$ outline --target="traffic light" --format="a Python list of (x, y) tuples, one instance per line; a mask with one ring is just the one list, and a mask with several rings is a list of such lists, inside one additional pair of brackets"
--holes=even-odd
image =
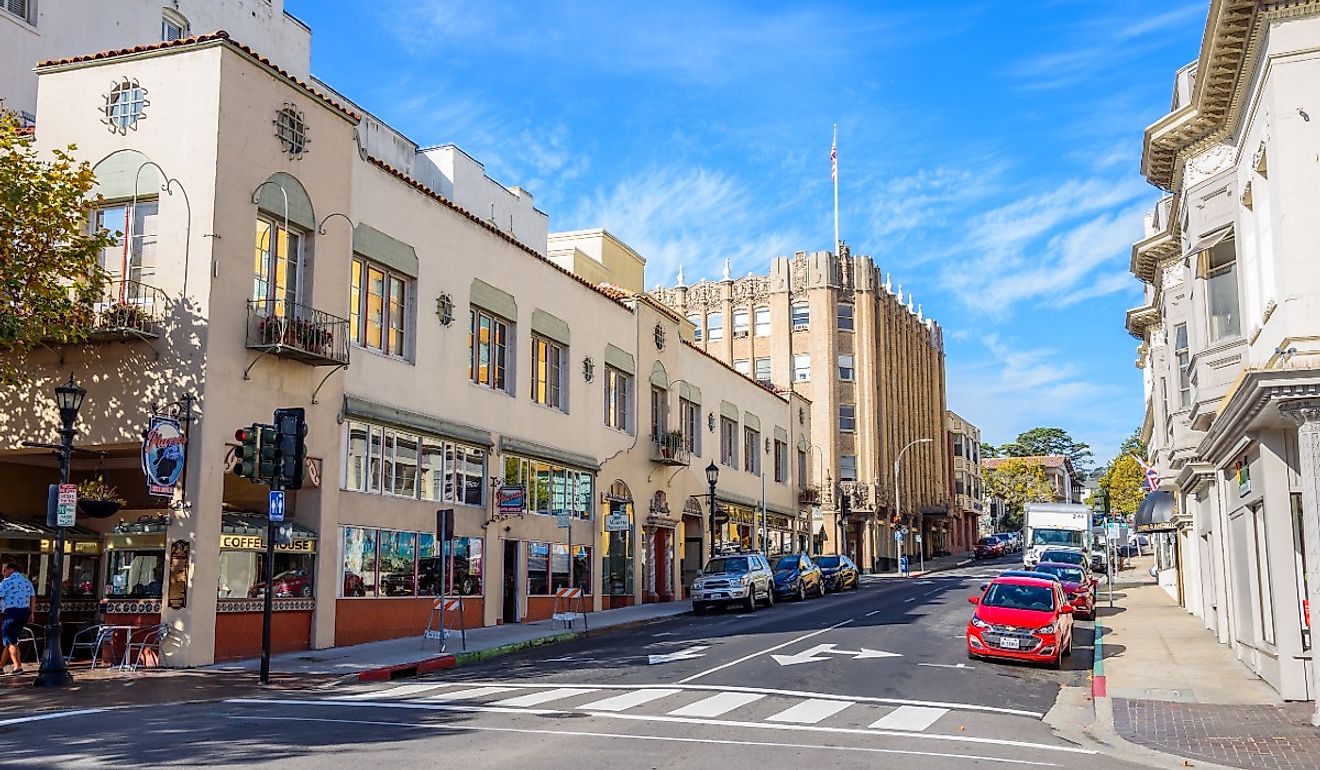
[(304, 408), (280, 408), (274, 412), (274, 471), (271, 477), (278, 480), (283, 489), (301, 489), (306, 448), (305, 438), (307, 434)]
[(260, 446), (262, 429), (260, 425), (255, 424), (243, 428), (237, 429), (234, 435), (238, 445), (235, 450), (236, 463), (234, 473), (255, 483), (261, 479), (258, 473)]
[(258, 451), (258, 475), (256, 480), (268, 484), (273, 484), (278, 470), (277, 459), (276, 433), (273, 426), (261, 425), (260, 429)]

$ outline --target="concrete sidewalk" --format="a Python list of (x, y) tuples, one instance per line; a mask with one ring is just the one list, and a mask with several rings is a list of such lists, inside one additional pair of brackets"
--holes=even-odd
[[(962, 567), (974, 562), (973, 555), (969, 552), (965, 552), (948, 556), (925, 559), (923, 570), (921, 560), (915, 558), (911, 560), (908, 577), (918, 577), (935, 572)], [(867, 577), (882, 578), (903, 578), (902, 574), (896, 570), (892, 572), (883, 572), (869, 573)]]
[(1312, 770), (1320, 766), (1320, 731), (1309, 724), (1312, 704), (1284, 704), (1274, 690), (1239, 663), (1228, 646), (1220, 644), (1202, 622), (1177, 605), (1147, 574), (1151, 559), (1143, 556), (1122, 572), (1116, 585), (1114, 609), (1108, 609), (1108, 592), (1103, 583), (1097, 599), (1099, 606), (1097, 657), (1093, 682), (1098, 732), (1101, 736), (1116, 739), (1206, 768), (1208, 763), (1237, 768), (1275, 768), (1279, 770)]
[[(587, 614), (585, 623), (579, 619), (570, 626), (562, 622), (548, 620), (468, 629), (465, 649), (457, 631), (451, 631), (446, 651), (441, 653), (438, 641), (424, 640), (421, 635), (344, 647), (272, 655), (271, 670), (280, 674), (314, 677), (354, 678), (360, 681), (375, 681), (422, 674), (463, 665), (530, 647), (578, 638), (586, 634), (619, 629), (691, 612), (691, 601), (685, 601), (638, 605)], [(229, 671), (256, 671), (260, 665), (258, 659), (213, 665), (202, 670)]]

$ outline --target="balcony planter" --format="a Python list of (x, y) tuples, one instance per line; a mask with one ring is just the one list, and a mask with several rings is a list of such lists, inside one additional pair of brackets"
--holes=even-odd
[(102, 311), (99, 324), (102, 329), (120, 329), (143, 330), (147, 329), (151, 319), (149, 314), (140, 306), (123, 302), (117, 302), (108, 308)]
[(657, 443), (662, 456), (666, 459), (675, 459), (684, 448), (684, 434), (678, 430), (672, 430), (660, 436)]

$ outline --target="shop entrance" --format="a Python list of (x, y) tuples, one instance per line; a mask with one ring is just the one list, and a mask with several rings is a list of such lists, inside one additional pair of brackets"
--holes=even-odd
[(504, 543), (503, 564), (503, 583), (504, 589), (502, 618), (504, 623), (519, 623), (518, 612), (518, 576), (519, 542), (507, 539)]
[(609, 514), (605, 516), (606, 548), (602, 558), (602, 589), (610, 608), (628, 606), (634, 602), (634, 518), (632, 493), (622, 480), (614, 480), (605, 496)]

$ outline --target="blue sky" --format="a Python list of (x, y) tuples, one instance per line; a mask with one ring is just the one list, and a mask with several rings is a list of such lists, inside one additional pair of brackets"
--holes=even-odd
[(1174, 70), (1197, 56), (1209, 0), (1052, 0), (902, 4), (891, 2), (456, 2), (436, 0), (373, 4), (338, 0), (287, 0), (288, 10), (313, 26), (313, 72), (424, 146), (454, 142), (483, 162), (493, 179), (531, 190), (554, 230), (604, 226), (648, 257), (648, 285), (672, 282), (681, 263), (689, 280), (717, 276), (726, 257), (737, 274), (764, 270), (772, 256), (831, 248), (833, 208), (828, 154), (833, 123), (839, 126), (841, 231), (855, 253), (870, 255), (946, 329), (950, 407), (982, 427), (985, 439), (998, 444), (1035, 425), (1062, 426), (1106, 460), (1143, 418), (1140, 372), (1133, 365), (1136, 344), (1123, 330), (1123, 311), (1141, 303), (1140, 285), (1126, 271), (1131, 243), (1140, 237), (1142, 217), (1159, 196), (1138, 174), (1142, 129), (1169, 109)]

